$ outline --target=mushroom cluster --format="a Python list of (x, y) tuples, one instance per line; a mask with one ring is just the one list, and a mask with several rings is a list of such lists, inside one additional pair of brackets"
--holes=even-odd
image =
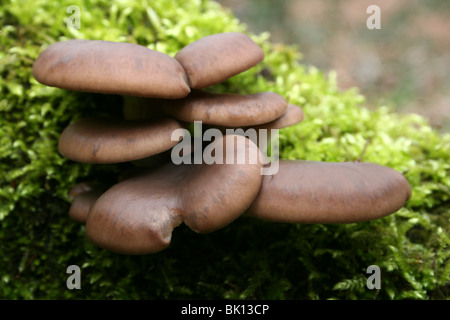
[[(177, 164), (170, 160), (176, 146), (187, 137), (174, 139), (173, 133), (179, 129), (186, 130), (194, 122), (198, 121), (223, 133), (228, 133), (228, 128), (279, 129), (299, 123), (303, 120), (302, 108), (288, 103), (279, 93), (263, 92), (245, 95), (226, 93), (212, 93), (206, 89), (253, 67), (264, 59), (263, 50), (247, 35), (233, 32), (209, 35), (186, 46), (173, 57), (137, 44), (94, 40), (69, 40), (52, 44), (42, 52), (33, 65), (33, 75), (40, 83), (69, 90), (119, 95), (123, 97), (123, 117), (95, 117), (76, 120), (69, 124), (61, 134), (58, 145), (59, 151), (65, 158), (82, 163), (101, 164), (132, 162), (133, 168), (123, 173), (113, 186), (82, 182), (74, 186), (68, 194), (72, 201), (69, 214), (72, 219), (86, 224), (86, 237), (99, 246), (122, 254), (145, 254), (158, 252), (170, 245), (173, 229), (183, 223), (197, 233), (208, 233), (224, 227), (243, 215), (272, 221), (295, 223), (348, 223), (376, 219), (399, 210), (411, 196), (411, 189), (406, 179), (397, 171), (377, 164), (357, 162), (334, 163), (294, 160), (277, 160), (278, 172), (272, 175), (262, 175), (261, 170), (268, 165), (267, 155), (257, 140), (239, 134), (223, 134), (200, 148), (210, 151), (218, 161), (211, 163), (203, 160)], [(184, 157), (195, 157), (199, 148), (194, 145), (192, 154), (184, 149)]]

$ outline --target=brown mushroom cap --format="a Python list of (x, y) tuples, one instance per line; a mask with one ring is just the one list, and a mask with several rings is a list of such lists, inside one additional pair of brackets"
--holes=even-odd
[(78, 183), (71, 188), (68, 194), (68, 198), (71, 200), (72, 200), (79, 195), (86, 192), (93, 190), (96, 186), (96, 184), (92, 182), (80, 182), (82, 183)]
[[(303, 110), (299, 107), (293, 104), (288, 104), (286, 112), (280, 117), (270, 122), (264, 123), (259, 125), (251, 126), (246, 127), (242, 128), (241, 134), (247, 135), (253, 142), (257, 142), (258, 147), (260, 148), (263, 153), (265, 153), (267, 147), (270, 143), (272, 139), (272, 129), (280, 129), (294, 125), (300, 123), (304, 117)], [(226, 126), (228, 127), (220, 126), (206, 126), (212, 128), (219, 129), (223, 134), (227, 134), (227, 130), (231, 129), (233, 133), (239, 134), (237, 130), (239, 130), (239, 127), (233, 126)], [(261, 134), (262, 130), (266, 130), (265, 135)], [(252, 136), (253, 131), (254, 132), (253, 139)]]
[(202, 121), (202, 123), (223, 126), (248, 126), (262, 124), (276, 119), (284, 114), (287, 108), (287, 101), (280, 95), (273, 92), (264, 92), (246, 95), (232, 94), (218, 94), (199, 91), (194, 91), (190, 95), (183, 99), (167, 101), (167, 104), (163, 108), (165, 113), (179, 120), (188, 122), (197, 121)]
[(69, 197), (73, 199), (69, 211), (69, 215), (73, 220), (78, 222), (85, 223), (87, 219), (90, 210), (94, 204), (97, 199), (101, 196), (101, 194), (107, 190), (106, 186), (99, 185), (95, 185), (91, 183), (83, 183), (76, 184), (69, 192)]
[[(201, 233), (211, 232), (227, 225), (237, 218), (250, 206), (260, 189), (262, 177), (260, 173), (261, 166), (259, 162), (240, 164), (232, 164), (185, 164), (177, 165), (170, 163), (143, 173), (133, 174), (127, 179), (115, 185), (108, 190), (96, 201), (89, 214), (86, 225), (87, 237), (99, 246), (116, 252), (128, 254), (144, 254), (157, 252), (167, 247), (170, 243), (173, 229), (184, 221), (192, 230)], [(253, 143), (244, 137), (228, 135), (211, 143), (219, 148), (222, 142), (224, 160), (228, 151), (225, 146), (233, 139), (234, 143), (235, 157), (243, 153), (247, 156), (259, 151)]]
[(258, 130), (261, 129), (281, 129), (287, 127), (292, 126), (299, 123), (303, 120), (304, 116), (303, 111), (300, 107), (293, 104), (288, 104), (286, 112), (280, 117), (270, 122), (262, 124), (257, 126), (253, 126), (253, 128)]
[(403, 175), (391, 168), (371, 163), (350, 162), (336, 163), (290, 160), (280, 160), (278, 173), (272, 176), (264, 176), (262, 186), (259, 194), (246, 214), (251, 216), (273, 221), (296, 223), (350, 223), (370, 220), (382, 217), (395, 212), (400, 209), (411, 196), (411, 187)]
[(72, 160), (85, 163), (114, 163), (130, 161), (142, 159), (165, 151), (176, 145), (179, 141), (171, 141), (172, 132), (176, 129), (183, 128), (182, 124), (175, 120), (170, 118), (162, 118), (154, 120), (127, 120), (111, 118), (86, 118), (74, 122), (64, 129), (60, 137), (58, 146), (61, 154), (65, 157)]
[(188, 45), (179, 51), (175, 57), (181, 64), (185, 70), (189, 80), (190, 87), (194, 89), (202, 89), (224, 81), (231, 77), (244, 71), (252, 67), (261, 62), (264, 58), (264, 53), (260, 47), (247, 35), (240, 33), (231, 32), (229, 33), (219, 33), (202, 38)]
[(178, 61), (167, 55), (136, 44), (96, 40), (69, 40), (52, 44), (39, 55), (33, 66), (33, 76), (40, 82), (44, 84), (70, 90), (114, 94), (137, 96), (169, 98), (181, 98), (187, 95), (190, 91), (184, 70)]

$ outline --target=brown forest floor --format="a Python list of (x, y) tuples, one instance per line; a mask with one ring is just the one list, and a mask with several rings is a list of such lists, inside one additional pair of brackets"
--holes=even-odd
[[(304, 0), (219, 0), (218, 2), (231, 9), (240, 20), (248, 25), (250, 30), (256, 33), (267, 31), (271, 32), (271, 41), (296, 44), (303, 55), (303, 63), (316, 66), (324, 71), (336, 70), (340, 88), (358, 87), (368, 100), (368, 108), (386, 104), (395, 107), (398, 112), (414, 112), (427, 117), (432, 125), (443, 132), (450, 132), (450, 1), (444, 0)], [(381, 10), (381, 30), (369, 30), (366, 26), (366, 22), (370, 15), (366, 10), (371, 5), (378, 5)]]

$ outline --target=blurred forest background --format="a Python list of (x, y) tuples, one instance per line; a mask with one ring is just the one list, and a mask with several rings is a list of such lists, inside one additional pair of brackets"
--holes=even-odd
[[(444, 0), (322, 0), (217, 0), (224, 6), (230, 9), (240, 20), (248, 25), (250, 31), (257, 33), (269, 31), (271, 35), (271, 41), (296, 45), (303, 56), (303, 63), (317, 67), (325, 72), (335, 69), (340, 88), (344, 89), (356, 86), (367, 99), (367, 105), (370, 109), (380, 105), (392, 106), (398, 112), (411, 112), (420, 114), (429, 119), (431, 125), (442, 132), (450, 132), (450, 1)], [(371, 5), (378, 5), (381, 10), (381, 29), (367, 29), (366, 22), (370, 15), (366, 9)]]

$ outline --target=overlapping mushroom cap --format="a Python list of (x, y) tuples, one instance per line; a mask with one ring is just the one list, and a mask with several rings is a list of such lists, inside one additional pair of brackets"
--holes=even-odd
[(75, 185), (69, 192), (69, 198), (72, 202), (71, 206), (69, 210), (69, 215), (73, 220), (78, 222), (85, 223), (90, 210), (95, 203), (96, 200), (107, 190), (107, 186), (91, 183), (82, 182)]
[[(139, 45), (95, 40), (70, 40), (50, 45), (33, 64), (33, 74), (39, 82), (64, 89), (123, 95), (125, 119), (101, 118), (88, 118), (74, 121), (62, 132), (58, 146), (61, 154), (71, 160), (87, 163), (103, 163), (130, 162), (140, 167), (123, 175), (117, 184), (110, 187), (80, 183), (69, 192), (72, 202), (69, 214), (72, 219), (86, 224), (87, 235), (96, 245), (116, 252), (128, 254), (144, 254), (158, 252), (170, 244), (173, 229), (183, 222), (196, 232), (205, 233), (224, 227), (242, 215), (273, 221), (293, 223), (349, 223), (376, 219), (399, 210), (411, 196), (411, 188), (403, 175), (393, 169), (375, 164), (354, 162), (334, 163), (294, 160), (282, 160), (268, 163), (265, 155), (267, 143), (260, 144), (260, 131), (263, 138), (270, 140), (272, 129), (281, 129), (303, 121), (303, 110), (272, 91), (248, 95), (216, 94), (198, 90), (214, 85), (250, 68), (263, 60), (264, 52), (248, 35), (237, 33), (220, 33), (203, 38), (188, 45), (179, 51), (174, 58)], [(191, 122), (200, 121), (224, 134), (230, 129), (241, 129), (242, 135), (228, 134), (218, 137), (203, 150), (203, 146), (193, 151), (210, 152), (215, 161), (203, 159), (202, 163), (176, 165), (167, 158), (182, 145), (171, 135), (178, 129), (185, 129)], [(278, 169), (273, 175), (262, 175), (263, 170), (275, 163)], [(256, 131), (257, 141), (245, 137), (248, 128)]]
[(332, 163), (324, 162), (293, 160), (280, 160), (279, 169), (276, 175), (264, 177), (261, 189), (253, 204), (248, 211), (247, 215), (273, 221), (296, 223), (348, 223), (365, 221), (380, 218), (399, 210), (411, 196), (411, 188), (403, 175), (391, 168), (372, 163), (354, 162)]
[(280, 129), (292, 126), (299, 123), (303, 121), (304, 115), (302, 108), (293, 104), (288, 104), (286, 111), (284, 114), (270, 122), (265, 123), (255, 126), (251, 126), (256, 130), (263, 129), (269, 130), (270, 129)]
[[(252, 203), (260, 189), (262, 178), (260, 172), (262, 156), (256, 145), (243, 136), (228, 135), (211, 143), (211, 147), (217, 152), (222, 151), (223, 159), (222, 163), (191, 165), (175, 165), (171, 163), (139, 173), (113, 186), (100, 196), (89, 211), (86, 223), (87, 236), (98, 245), (113, 251), (128, 254), (144, 254), (160, 251), (169, 245), (173, 229), (183, 222), (196, 232), (203, 233), (214, 231), (227, 225), (240, 216)], [(242, 164), (238, 163), (238, 158), (242, 156), (249, 160)], [(231, 154), (235, 160), (227, 165), (226, 158)]]
[(206, 124), (225, 126), (246, 126), (264, 124), (280, 117), (286, 112), (287, 106), (286, 100), (279, 94), (272, 92), (263, 92), (249, 95), (229, 94), (217, 94), (199, 91), (194, 91), (187, 97), (179, 100), (169, 101), (164, 105), (163, 109), (165, 113), (177, 119), (188, 122), (201, 121)]
[(260, 47), (248, 36), (241, 33), (230, 32), (228, 33), (220, 33), (204, 37), (188, 45), (179, 51), (175, 57), (181, 64), (186, 72), (190, 87), (194, 89), (202, 89), (224, 81), (231, 77), (248, 69), (256, 65), (264, 59), (264, 53)]
[(95, 40), (69, 40), (52, 44), (39, 55), (33, 66), (33, 76), (40, 82), (44, 84), (70, 90), (103, 93), (138, 96), (165, 98), (181, 98), (186, 96), (190, 91), (185, 72), (178, 61), (167, 55), (137, 44)]
[(62, 133), (59, 140), (59, 150), (62, 155), (72, 160), (85, 163), (113, 163), (137, 160), (161, 153), (171, 148), (180, 141), (172, 140), (172, 131), (183, 128), (183, 124), (171, 118), (161, 118), (153, 120), (128, 120), (113, 118), (87, 118), (78, 120), (69, 125)]

